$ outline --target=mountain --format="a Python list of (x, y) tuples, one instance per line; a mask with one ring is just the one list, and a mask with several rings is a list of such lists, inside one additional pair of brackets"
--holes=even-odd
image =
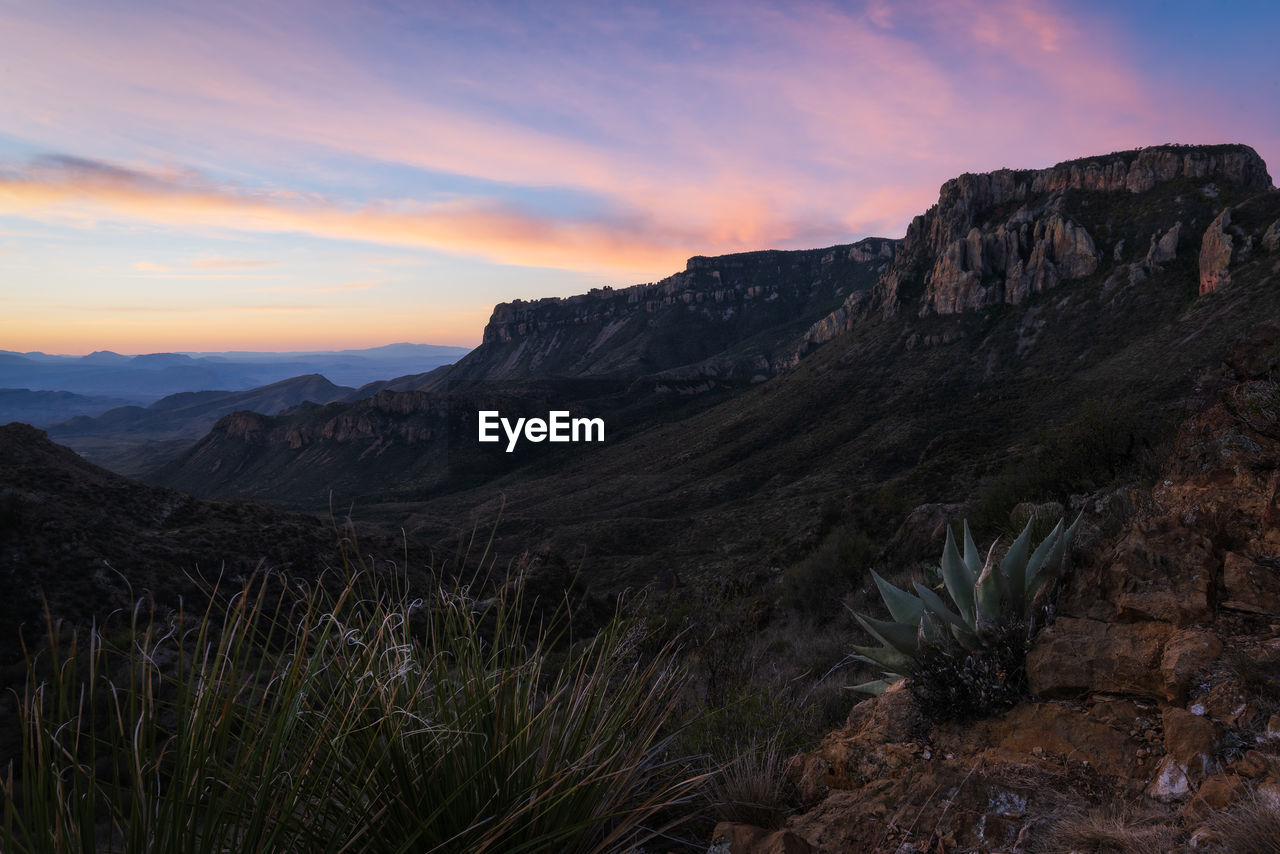
[[(103, 350), (81, 357), (0, 352), (0, 387), (69, 392), (85, 395), (106, 395), (124, 398), (135, 403), (148, 403), (170, 394), (218, 389), (242, 391), (309, 374), (322, 374), (334, 383), (355, 387), (384, 379), (424, 373), (458, 360), (468, 352), (466, 348), (431, 345), (398, 344), (364, 350), (266, 353), (163, 353), (126, 356)], [(0, 422), (19, 418), (18, 413), (0, 409)]]
[[(14, 663), (19, 626), (32, 641), (44, 627), (44, 599), (54, 617), (78, 620), (132, 606), (135, 599), (149, 593), (164, 607), (177, 607), (182, 596), (188, 604), (198, 601), (198, 588), (187, 574), (211, 580), (245, 574), (261, 564), (312, 578), (336, 559), (337, 536), (331, 523), (312, 516), (289, 514), (264, 504), (201, 501), (166, 489), (136, 483), (85, 461), (70, 449), (52, 443), (43, 432), (22, 423), (0, 427), (0, 574), (6, 594), (0, 602), (0, 658), (5, 666)], [(390, 554), (401, 554), (404, 546), (370, 533), (367, 539)]]
[(5, 389), (0, 389), (0, 421), (19, 421), (36, 425), (51, 424), (82, 416), (95, 416), (114, 408), (130, 405), (135, 402), (121, 398), (80, 395), (62, 391), (33, 391), (29, 389)]
[(241, 410), (274, 414), (306, 402), (323, 403), (347, 398), (355, 389), (335, 385), (322, 376), (314, 374), (293, 378), (246, 391), (216, 391), (186, 392), (165, 397), (147, 407), (131, 406), (118, 407), (95, 417), (77, 417), (48, 427), (48, 434), (53, 440), (71, 447), (90, 460), (120, 473), (131, 474), (152, 468), (168, 456), (173, 456), (203, 435), (224, 415)]
[(450, 380), (497, 380), (551, 377), (668, 376), (762, 380), (795, 365), (813, 319), (827, 315), (844, 301), (865, 295), (894, 256), (896, 241), (871, 237), (853, 244), (803, 251), (767, 251), (688, 259), (686, 270), (658, 282), (621, 289), (601, 288), (580, 296), (498, 304), (484, 331), (483, 344), (447, 373)]
[[(1280, 197), (1255, 151), (1234, 146), (1159, 146), (1071, 161), (1046, 169), (964, 175), (943, 185), (936, 205), (913, 221), (902, 242), (872, 241), (838, 249), (692, 259), (684, 272), (656, 285), (497, 307), (477, 350), (418, 389), (273, 416), (229, 415), (190, 451), (147, 479), (200, 494), (251, 496), (298, 506), (317, 506), (334, 493), (410, 530), (445, 537), (459, 518), (493, 518), (504, 502), (502, 533), (510, 547), (533, 538), (564, 554), (579, 554), (592, 576), (621, 584), (641, 581), (675, 563), (695, 576), (796, 564), (836, 526), (889, 534), (916, 504), (969, 502), (995, 527), (1017, 500), (1066, 499), (1139, 466), (1147, 450), (1169, 439), (1177, 413), (1198, 400), (1197, 377), (1259, 320), (1280, 313), (1280, 294), (1271, 284), (1280, 246)], [(520, 415), (565, 402), (606, 420), (610, 433), (603, 445), (542, 445), (533, 454), (507, 457), (475, 442), (477, 409), (509, 407)], [(843, 266), (826, 280), (823, 263)]]

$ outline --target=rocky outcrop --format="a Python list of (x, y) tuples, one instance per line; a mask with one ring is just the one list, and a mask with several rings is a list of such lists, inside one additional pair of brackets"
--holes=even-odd
[(926, 278), (926, 286), (919, 313), (954, 314), (1001, 302), (1018, 304), (1031, 294), (1051, 289), (1061, 281), (1091, 274), (1098, 267), (1099, 255), (1087, 230), (1052, 210), (1038, 219), (1023, 207), (1007, 222), (988, 232), (972, 227), (964, 238), (948, 244)]
[[(847, 298), (855, 299), (869, 291), (877, 276), (893, 257), (897, 241), (870, 237), (857, 243), (814, 250), (749, 252), (715, 257), (690, 257), (685, 270), (658, 282), (619, 289), (599, 288), (582, 295), (498, 304), (485, 328), (482, 346), (462, 360), (449, 374), (454, 379), (498, 379), (567, 376), (631, 376), (665, 374), (678, 377), (765, 378), (794, 365), (799, 353), (828, 336), (821, 328), (797, 327), (797, 321), (819, 324)], [(683, 329), (681, 336), (667, 334), (665, 329)]]
[(1145, 265), (1148, 270), (1157, 270), (1160, 265), (1175, 259), (1177, 252), (1183, 222), (1177, 221), (1170, 229), (1157, 239), (1156, 235), (1152, 235), (1147, 255), (1145, 261)]
[(1203, 236), (1199, 258), (1200, 275), (1199, 282), (1199, 293), (1203, 295), (1214, 291), (1229, 282), (1229, 269), (1233, 254), (1233, 239), (1228, 230), (1231, 224), (1231, 209), (1227, 208), (1211, 223)]
[(1276, 253), (1280, 248), (1280, 207), (1280, 193), (1274, 191), (1260, 194), (1238, 205), (1226, 208), (1211, 222), (1203, 235), (1199, 257), (1199, 291), (1201, 295), (1220, 290), (1230, 284), (1233, 269), (1262, 253)]
[(1200, 385), (1215, 390), (1209, 405), (1183, 423), (1173, 451), (1154, 487), (1124, 500), (1136, 510), (1122, 531), (1081, 556), (1059, 599), (1057, 619), (1034, 642), (1027, 670), (1036, 699), (985, 721), (940, 724), (928, 721), (902, 685), (853, 707), (844, 729), (829, 734), (817, 748), (792, 760), (789, 773), (801, 807), (786, 825), (815, 851), (1053, 850), (1062, 815), (1081, 815), (1097, 805), (1142, 798), (1169, 829), (1166, 850), (1224, 850), (1214, 844), (1207, 818), (1253, 792), (1280, 792), (1280, 718), (1272, 715), (1280, 663), (1280, 389), (1274, 375), (1280, 364), (1280, 326), (1266, 322), (1245, 335)]
[[(1062, 201), (1067, 191), (1138, 194), (1179, 179), (1212, 180), (1230, 184), (1249, 194), (1269, 190), (1272, 184), (1263, 161), (1248, 146), (1228, 145), (1203, 147), (1164, 146), (1063, 163), (1045, 170), (1004, 170), (983, 174), (966, 174), (943, 184), (937, 204), (912, 222), (898, 254), (877, 285), (873, 300), (862, 305), (889, 315), (904, 310), (922, 315), (955, 313), (1002, 302), (1017, 303), (1060, 282), (1093, 274), (1102, 259), (1094, 234), (1062, 212)], [(1179, 230), (1154, 238), (1149, 258), (1155, 264), (1171, 259), (1177, 248)], [(857, 314), (846, 306), (846, 329)]]

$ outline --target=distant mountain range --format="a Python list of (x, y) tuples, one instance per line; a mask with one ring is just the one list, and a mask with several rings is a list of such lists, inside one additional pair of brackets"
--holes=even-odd
[[(402, 381), (355, 402), (300, 407), (275, 415), (233, 413), (195, 445), (145, 478), (197, 495), (255, 497), (302, 508), (322, 506), (331, 492), (365, 507), (362, 512), (431, 536), (449, 536), (463, 519), (494, 518), (503, 503), (503, 534), (514, 549), (533, 541), (582, 558), (593, 577), (626, 585), (673, 565), (712, 576), (744, 567), (787, 566), (814, 549), (835, 520), (884, 535), (920, 502), (978, 502), (995, 521), (1017, 500), (1065, 499), (1135, 466), (1143, 449), (1168, 438), (1169, 423), (1204, 389), (1204, 376), (1251, 325), (1280, 315), (1280, 292), (1270, 284), (1280, 257), (1280, 198), (1261, 159), (1247, 146), (1162, 146), (1070, 161), (1045, 169), (963, 175), (942, 185), (938, 203), (913, 221), (903, 240), (872, 239), (829, 249), (692, 258), (684, 271), (656, 284), (496, 306), (480, 347), (451, 367)], [(512, 456), (475, 442), (477, 410), (497, 408), (528, 416), (551, 405), (602, 418), (611, 426), (603, 446), (538, 447)]]
[[(291, 352), (162, 353), (127, 356), (109, 351), (98, 351), (82, 357), (0, 351), (0, 422), (21, 421), (42, 426), (81, 416), (101, 414), (114, 407), (130, 404), (143, 406), (171, 394), (217, 390), (242, 391), (309, 374), (320, 374), (334, 384), (355, 387), (396, 377), (421, 374), (456, 361), (468, 352), (467, 348), (403, 343), (362, 350)], [(54, 397), (40, 392), (67, 392), (77, 397)]]

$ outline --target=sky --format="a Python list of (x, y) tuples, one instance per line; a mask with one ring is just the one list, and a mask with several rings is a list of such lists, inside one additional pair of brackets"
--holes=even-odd
[(0, 349), (52, 353), (336, 349), (400, 342), (475, 345), (495, 303), (656, 281), (682, 269), (687, 257), (770, 248), (813, 248), (874, 236), (901, 237), (909, 220), (935, 202), (940, 183), (963, 172), (1045, 167), (1070, 158), (1168, 142), (1251, 144), (1280, 175), (1280, 4), (1017, 0), (869, 0), (858, 2), (488, 3), (484, 0), (247, 2), (0, 0)]

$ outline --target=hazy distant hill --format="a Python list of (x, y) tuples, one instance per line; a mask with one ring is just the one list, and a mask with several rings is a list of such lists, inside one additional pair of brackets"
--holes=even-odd
[[(397, 344), (364, 350), (269, 353), (163, 353), (126, 356), (102, 350), (82, 357), (0, 351), (0, 388), (59, 391), (86, 395), (119, 397), (134, 403), (149, 403), (169, 394), (220, 389), (241, 391), (308, 374), (320, 374), (336, 384), (356, 387), (387, 378), (423, 373), (456, 361), (468, 352), (467, 348), (433, 345)], [(0, 421), (21, 420), (16, 413), (0, 409)], [(69, 411), (54, 420), (63, 420), (82, 413)]]
[(127, 406), (116, 408), (96, 417), (78, 417), (48, 427), (48, 434), (53, 440), (73, 448), (94, 462), (124, 474), (138, 473), (154, 467), (177, 453), (206, 433), (223, 416), (242, 409), (271, 415), (306, 402), (321, 404), (347, 398), (356, 390), (334, 384), (317, 374), (292, 378), (246, 391), (216, 391), (186, 392), (165, 397), (147, 407)]
[(33, 391), (29, 389), (0, 388), (0, 423), (16, 421), (37, 425), (49, 424), (80, 416), (95, 416), (113, 408), (130, 405), (135, 402), (124, 398), (80, 395), (63, 391)]

